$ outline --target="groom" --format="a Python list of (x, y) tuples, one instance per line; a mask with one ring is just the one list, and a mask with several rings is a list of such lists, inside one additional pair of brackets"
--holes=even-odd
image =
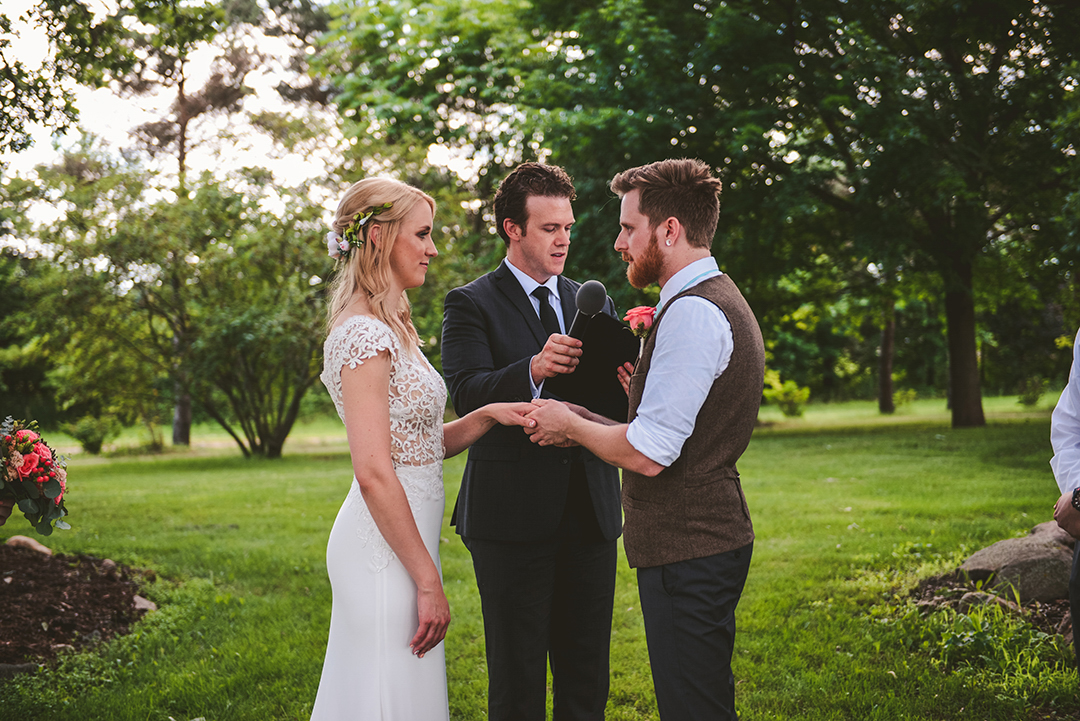
[(628, 261), (628, 281), (639, 289), (657, 281), (661, 287), (659, 306), (629, 384), (629, 424), (617, 424), (578, 408), (579, 416), (562, 403), (540, 400), (531, 416), (538, 424), (531, 437), (542, 445), (578, 443), (608, 462), (623, 468), (624, 544), (629, 565), (638, 569), (639, 592), (659, 713), (664, 721), (735, 720), (734, 681), (730, 666), (735, 634), (735, 612), (749, 568), (754, 533), (735, 463), (748, 445), (760, 403), (764, 370), (764, 347), (756, 318), (734, 283), (720, 272), (710, 250), (718, 219), (720, 182), (700, 160), (665, 160), (625, 171), (614, 178), (610, 188), (621, 197), (620, 232), (614, 248)]
[[(554, 721), (603, 719), (609, 684), (609, 649), (616, 560), (616, 541), (621, 531), (618, 471), (582, 448), (543, 448), (533, 445), (521, 429), (496, 426), (470, 449), (452, 521), (472, 556), (483, 612), (489, 682), (489, 719), (496, 721), (544, 721), (546, 713), (547, 666), (550, 659), (553, 686)], [(576, 193), (568, 175), (557, 167), (525, 162), (504, 178), (493, 201), (497, 230), (506, 245), (506, 259), (496, 270), (446, 295), (442, 343), (443, 369), (457, 414), (461, 415), (490, 402), (528, 400), (544, 396), (544, 380), (575, 371), (582, 342), (565, 334), (574, 319), (577, 283), (562, 276), (574, 218), (571, 203)], [(613, 314), (612, 301), (607, 298), (605, 312)]]

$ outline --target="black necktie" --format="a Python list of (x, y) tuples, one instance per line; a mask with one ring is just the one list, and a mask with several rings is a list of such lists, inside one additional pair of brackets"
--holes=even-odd
[(561, 333), (560, 326), (555, 312), (551, 304), (548, 299), (550, 293), (549, 289), (543, 286), (538, 286), (531, 294), (539, 300), (540, 311), (539, 312), (540, 319), (545, 331), (548, 335)]

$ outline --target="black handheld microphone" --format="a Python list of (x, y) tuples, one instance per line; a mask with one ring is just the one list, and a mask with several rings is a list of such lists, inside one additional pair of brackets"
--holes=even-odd
[(606, 288), (602, 283), (596, 280), (590, 280), (582, 284), (576, 294), (576, 301), (577, 311), (569, 331), (568, 335), (577, 339), (581, 339), (589, 319), (601, 311), (607, 300)]

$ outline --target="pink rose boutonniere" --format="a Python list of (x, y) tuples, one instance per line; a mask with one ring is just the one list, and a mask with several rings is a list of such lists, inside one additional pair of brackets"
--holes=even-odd
[(634, 335), (642, 339), (647, 338), (651, 329), (655, 312), (655, 308), (650, 306), (641, 306), (629, 309), (623, 319), (628, 322)]
[(649, 306), (640, 306), (628, 310), (623, 320), (629, 322), (631, 331), (640, 339), (640, 345), (639, 356), (643, 352), (645, 340), (651, 331), (656, 308)]

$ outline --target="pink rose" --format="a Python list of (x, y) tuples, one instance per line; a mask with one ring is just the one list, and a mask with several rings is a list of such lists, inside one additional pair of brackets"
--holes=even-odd
[(36, 453), (28, 453), (22, 455), (22, 464), (18, 468), (19, 475), (25, 478), (31, 474), (38, 467), (39, 458)]
[(17, 442), (33, 442), (39, 440), (40, 436), (32, 431), (24, 429), (16, 432), (15, 437)]
[(640, 306), (628, 310), (624, 318), (630, 325), (632, 331), (639, 337), (643, 338), (647, 336), (652, 325), (655, 312), (655, 308), (648, 306)]
[(53, 458), (51, 450), (43, 442), (36, 442), (33, 447), (33, 451), (44, 461), (52, 462)]

